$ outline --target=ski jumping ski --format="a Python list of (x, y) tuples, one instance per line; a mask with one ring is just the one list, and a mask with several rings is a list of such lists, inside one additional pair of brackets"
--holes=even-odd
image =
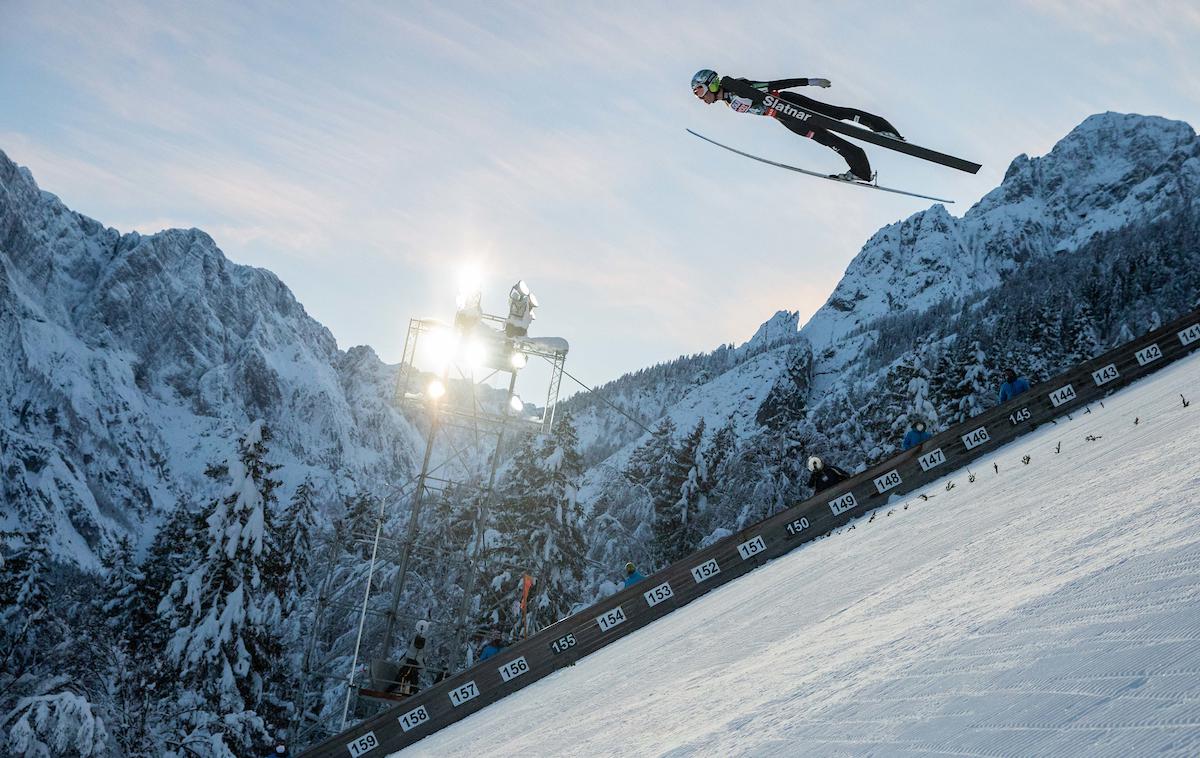
[(950, 204), (954, 204), (953, 200), (945, 199), (878, 185), (873, 183), (836, 178), (823, 173), (813, 171), (770, 160), (739, 150), (716, 141), (690, 129), (686, 129), (689, 133), (705, 141), (734, 153), (760, 162), (822, 179), (865, 188), (940, 202)]
[(775, 118), (782, 120), (790, 119), (807, 125), (820, 127), (865, 142), (924, 160), (975, 175), (980, 169), (982, 165), (904, 141), (891, 138), (861, 127), (832, 118), (788, 102), (774, 93), (765, 96), (763, 100), (764, 104)]

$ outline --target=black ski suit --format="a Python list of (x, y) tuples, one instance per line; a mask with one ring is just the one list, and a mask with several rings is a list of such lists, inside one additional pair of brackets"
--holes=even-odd
[(849, 478), (849, 474), (837, 467), (829, 464), (826, 464), (811, 473), (809, 484), (815, 494), (838, 484)]
[(861, 180), (871, 181), (872, 173), (868, 159), (863, 149), (823, 128), (812, 126), (767, 109), (762, 101), (766, 94), (773, 93), (781, 99), (806, 109), (834, 119), (853, 121), (873, 131), (899, 133), (886, 119), (857, 109), (828, 104), (791, 92), (781, 92), (786, 88), (809, 85), (809, 78), (797, 78), (767, 81), (754, 81), (726, 76), (721, 79), (721, 87), (725, 94), (725, 101), (734, 111), (759, 115), (772, 115), (786, 127), (795, 133), (811, 139), (836, 151), (845, 159), (852, 173)]

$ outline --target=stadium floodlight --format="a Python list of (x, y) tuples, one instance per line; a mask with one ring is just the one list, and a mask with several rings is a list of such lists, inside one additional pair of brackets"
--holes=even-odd
[(533, 310), (536, 305), (536, 300), (526, 282), (522, 279), (512, 286), (509, 293), (509, 312), (505, 324), (505, 334), (509, 337), (524, 336), (528, 335), (528, 328), (534, 317)]
[(462, 358), (472, 370), (477, 370), (485, 366), (489, 352), (488, 347), (481, 339), (472, 339), (465, 346), (462, 353)]
[(455, 330), (444, 328), (439, 328), (429, 332), (428, 343), (429, 358), (433, 362), (435, 370), (440, 372), (448, 365), (454, 361), (459, 348), (460, 336)]
[(426, 390), (426, 394), (435, 401), (439, 399), (445, 394), (446, 390), (445, 385), (438, 379), (433, 379), (428, 383)]
[(519, 396), (513, 394), (510, 399), (509, 404), (513, 412), (519, 413), (524, 410), (524, 403)]
[(512, 353), (510, 357), (510, 364), (515, 369), (519, 369), (524, 368), (527, 364), (527, 356), (522, 352), (518, 350)]

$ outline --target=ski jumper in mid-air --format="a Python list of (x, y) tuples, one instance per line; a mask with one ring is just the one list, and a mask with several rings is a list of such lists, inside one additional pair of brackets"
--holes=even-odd
[[(830, 148), (839, 153), (846, 161), (850, 171), (829, 177), (843, 180), (871, 182), (874, 178), (865, 150), (823, 128), (787, 116), (786, 108), (780, 113), (778, 102), (789, 103), (836, 120), (852, 121), (884, 137), (905, 141), (896, 128), (884, 118), (861, 110), (828, 104), (785, 90), (792, 87), (805, 86), (831, 87), (831, 81), (823, 78), (797, 78), (767, 81), (755, 81), (727, 76), (721, 78), (715, 71), (704, 69), (694, 75), (691, 82), (693, 93), (707, 104), (723, 102), (736, 112), (774, 117), (790, 130)], [(762, 96), (767, 93), (775, 96), (764, 101)]]

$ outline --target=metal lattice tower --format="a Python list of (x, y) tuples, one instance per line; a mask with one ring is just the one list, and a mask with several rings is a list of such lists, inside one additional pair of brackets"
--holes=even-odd
[[(382, 493), (374, 533), (351, 535), (359, 549), (371, 546), (365, 575), (335, 576), (339, 545), (330, 545), (329, 565), (319, 590), (317, 612), (305, 652), (301, 697), (302, 709), (294, 729), (301, 743), (330, 727), (345, 728), (351, 713), (361, 710), (359, 660), (393, 660), (397, 651), (398, 633), (424, 618), (399, 612), (412, 577), (412, 561), (435, 554), (460, 567), (462, 595), (453, 617), (427, 618), (443, 641), (451, 636), (449, 674), (469, 664), (463, 653), (474, 628), (471, 603), (484, 555), (484, 536), (495, 495), (496, 479), (506, 438), (513, 434), (548, 433), (553, 429), (568, 344), (561, 338), (527, 338), (523, 328), (512, 329), (513, 319), (460, 309), (453, 325), (429, 318), (410, 319), (396, 388), (396, 404), (429, 418), (420, 470), (414, 478)], [(463, 545), (432, 545), (421, 542), (421, 514), (432, 498), (442, 498), (448, 491), (473, 504), (469, 539)], [(318, 651), (322, 637), (332, 637), (325, 626), (330, 610), (353, 611), (359, 615), (354, 652), (348, 675), (344, 669), (345, 655), (320, 657)], [(545, 406), (540, 410), (515, 400), (519, 375), (533, 358), (549, 366)], [(346, 682), (346, 697), (340, 724), (323, 724), (307, 715), (316, 709), (307, 704), (334, 681)], [(398, 540), (384, 532), (390, 513), (407, 501), (409, 507), (404, 536)], [(366, 579), (359, 604), (346, 602), (353, 586)], [(486, 477), (469, 459), (472, 453), (478, 458), (487, 450)], [(386, 612), (370, 600), (384, 591), (391, 595)], [(386, 588), (381, 580), (385, 566), (395, 566)], [(474, 353), (468, 361), (460, 360), (463, 349)], [(420, 364), (433, 362), (433, 371), (421, 371)]]

